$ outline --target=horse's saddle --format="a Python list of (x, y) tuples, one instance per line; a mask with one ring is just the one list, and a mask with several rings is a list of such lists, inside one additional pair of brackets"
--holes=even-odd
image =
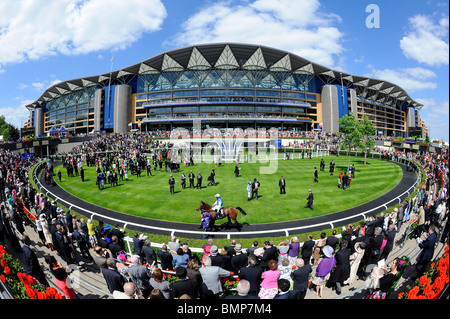
[(217, 219), (220, 219), (225, 217), (225, 215), (224, 208), (221, 208), (217, 213)]

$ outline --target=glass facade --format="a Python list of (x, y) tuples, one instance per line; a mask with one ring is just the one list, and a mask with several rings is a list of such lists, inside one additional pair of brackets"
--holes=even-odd
[[(321, 98), (317, 91), (316, 81), (314, 77), (305, 78), (303, 74), (295, 74), (291, 72), (276, 72), (265, 70), (217, 70), (211, 69), (194, 71), (188, 70), (142, 75), (137, 78), (137, 91), (135, 95), (135, 121), (142, 121), (145, 125), (145, 129), (160, 128), (162, 122), (166, 122), (167, 128), (186, 124), (181, 122), (183, 118), (192, 122), (192, 118), (200, 118), (205, 125), (233, 127), (236, 123), (248, 118), (250, 126), (261, 126), (261, 118), (266, 119), (264, 125), (270, 127), (275, 126), (284, 128), (284, 119), (292, 126), (298, 124), (298, 128), (310, 129), (310, 125), (305, 125), (306, 120), (317, 121), (317, 102)], [(301, 116), (301, 120), (296, 119)]]
[(93, 128), (94, 116), (93, 118), (96, 86), (93, 86), (78, 90), (49, 101), (46, 104), (44, 116), (44, 132), (49, 131), (52, 127), (59, 128), (63, 126), (70, 132), (77, 134), (78, 133), (87, 133)]

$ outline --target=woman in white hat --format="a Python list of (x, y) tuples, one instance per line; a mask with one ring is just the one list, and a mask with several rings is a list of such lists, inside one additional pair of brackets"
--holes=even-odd
[(45, 243), (49, 249), (54, 250), (53, 245), (52, 236), (50, 232), (48, 223), (46, 219), (46, 216), (43, 212), (39, 217), (39, 219), (44, 237), (45, 239)]

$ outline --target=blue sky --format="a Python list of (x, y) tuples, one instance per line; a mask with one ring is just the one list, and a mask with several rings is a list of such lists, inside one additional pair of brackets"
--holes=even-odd
[[(393, 82), (405, 89), (413, 99), (425, 105), (420, 113), (430, 130), (430, 138), (449, 142), (449, 1), (412, 0), (408, 1), (364, 0), (245, 0), (238, 1), (186, 0), (36, 0), (29, 1), (2, 0), (0, 4), (0, 115), (4, 115), (8, 122), (19, 127), (28, 119), (28, 110), (23, 106), (37, 100), (44, 90), (57, 82), (109, 72), (113, 55), (113, 69), (119, 69), (140, 62), (160, 53), (180, 47), (209, 42), (240, 42), (265, 45), (289, 51), (317, 63), (353, 74), (372, 77)], [(379, 8), (379, 28), (369, 28), (366, 23), (367, 17), (375, 12), (365, 9), (372, 4)]]

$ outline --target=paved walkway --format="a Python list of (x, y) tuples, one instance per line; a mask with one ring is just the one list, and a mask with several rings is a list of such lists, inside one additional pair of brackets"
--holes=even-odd
[[(212, 233), (219, 236), (221, 232), (234, 233), (241, 238), (252, 238), (260, 236), (262, 234), (242, 234), (242, 232), (267, 231), (266, 235), (273, 237), (286, 236), (285, 228), (291, 228), (302, 227), (302, 229), (292, 231), (293, 234), (298, 234), (322, 230), (328, 227), (332, 228), (341, 226), (361, 220), (362, 216), (357, 214), (375, 208), (399, 197), (402, 201), (408, 194), (403, 194), (416, 182), (417, 178), (415, 172), (407, 171), (405, 165), (395, 162), (393, 162), (401, 167), (403, 172), (402, 178), (399, 184), (382, 196), (359, 206), (331, 214), (305, 219), (284, 222), (260, 224), (243, 224), (239, 230), (234, 227), (224, 228), (219, 227), (217, 232)], [(177, 237), (194, 238), (202, 238), (202, 234), (194, 234), (182, 231), (201, 231), (198, 224), (164, 221), (130, 215), (126, 214), (89, 203), (69, 193), (56, 184), (55, 186), (46, 186), (42, 172), (39, 177), (40, 182), (59, 198), (58, 202), (68, 206), (64, 201), (106, 217), (94, 217), (95, 220), (101, 219), (106, 223), (115, 224), (117, 219), (130, 224), (125, 227), (138, 232), (150, 232), (148, 228), (138, 226), (141, 225), (158, 227), (166, 230), (151, 229), (151, 233), (170, 235), (175, 229)], [(369, 216), (377, 214), (387, 208), (381, 207), (372, 211)], [(85, 211), (72, 208), (73, 211), (91, 218)], [(336, 223), (330, 224), (331, 221), (347, 218), (355, 215), (357, 216)], [(393, 201), (390, 206), (398, 204), (398, 201)], [(119, 223), (119, 227), (124, 227), (126, 223)]]

